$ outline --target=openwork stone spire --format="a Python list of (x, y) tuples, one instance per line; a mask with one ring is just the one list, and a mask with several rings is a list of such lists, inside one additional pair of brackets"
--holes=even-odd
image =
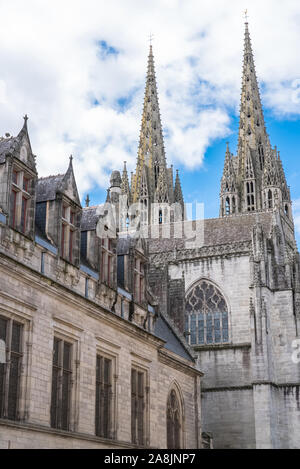
[(131, 203), (131, 195), (129, 181), (126, 163), (126, 161), (124, 161), (124, 166), (122, 176), (121, 190), (123, 195), (127, 195), (127, 199), (129, 204)]
[[(145, 91), (143, 111), (137, 162), (136, 172), (133, 179), (133, 183), (132, 192), (133, 202), (138, 202), (141, 196), (141, 192), (145, 190), (142, 186), (144, 168), (146, 169), (148, 182), (149, 186), (148, 191), (151, 203), (158, 199), (166, 199), (165, 194), (155, 194), (159, 190), (160, 182), (164, 180), (164, 184), (168, 181), (165, 153), (160, 115), (153, 54), (152, 45), (150, 45), (150, 50), (148, 60), (148, 66)], [(164, 202), (169, 202), (168, 198)], [(167, 196), (169, 192), (167, 189)]]
[[(171, 213), (171, 211), (165, 210), (163, 205), (167, 204), (170, 206), (174, 201), (173, 169), (167, 167), (159, 105), (152, 46), (150, 44), (143, 110), (137, 161), (136, 171), (131, 180), (131, 199), (133, 203), (141, 202), (142, 206), (142, 223), (164, 223), (168, 221), (168, 217), (165, 213)], [(154, 211), (153, 203), (158, 204)], [(157, 213), (158, 217), (154, 214)]]
[(238, 146), (239, 174), (241, 177), (245, 170), (245, 164), (247, 157), (247, 147), (253, 150), (257, 153), (257, 165), (262, 171), (265, 156), (270, 147), (269, 139), (266, 131), (262, 106), (255, 68), (248, 23), (245, 23), (245, 31), (244, 54), (243, 67), (242, 86), (240, 112), (239, 141)]
[(226, 216), (238, 213), (275, 209), (281, 209), (292, 220), (290, 195), (281, 161), (276, 148), (272, 148), (266, 130), (262, 106), (255, 69), (254, 60), (251, 44), (248, 22), (245, 22), (245, 33), (241, 101), (239, 133), (237, 156), (231, 154), (227, 145), (223, 176), (221, 181), (220, 204), (220, 216)]

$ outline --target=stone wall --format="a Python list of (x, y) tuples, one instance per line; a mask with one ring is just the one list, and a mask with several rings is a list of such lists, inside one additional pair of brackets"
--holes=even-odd
[[(172, 385), (176, 386), (181, 396), (184, 419), (184, 445), (188, 448), (195, 448), (200, 444), (199, 437), (201, 430), (200, 374), (195, 368), (194, 362), (186, 360), (163, 348), (163, 341), (137, 325), (126, 320), (79, 294), (80, 280), (74, 289), (64, 286), (50, 277), (46, 276), (19, 262), (11, 256), (4, 253), (0, 253), (0, 314), (14, 318), (24, 324), (24, 353), (21, 380), (20, 413), (20, 422), (16, 424), (1, 422), (0, 429), (0, 440), (4, 446), (23, 448), (38, 447), (45, 448), (64, 447), (122, 447), (131, 446), (131, 367), (135, 366), (145, 371), (147, 376), (147, 429), (149, 446), (156, 448), (166, 448), (166, 409), (168, 393)], [(67, 340), (73, 344), (73, 378), (70, 425), (73, 436), (50, 429), (50, 412), (53, 340), (54, 335)], [(96, 355), (98, 351), (112, 358), (114, 363), (115, 423), (115, 444), (95, 438), (95, 389)], [(51, 270), (57, 261), (49, 253), (45, 268)], [(38, 264), (38, 254), (34, 249), (31, 265)]]

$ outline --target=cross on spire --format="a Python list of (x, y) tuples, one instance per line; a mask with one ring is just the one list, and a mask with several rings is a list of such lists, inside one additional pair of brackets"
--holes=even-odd
[(246, 9), (244, 13), (245, 18), (246, 22), (248, 22), (248, 18), (249, 18), (248, 14), (248, 10)]
[(151, 32), (150, 34), (149, 37), (150, 47), (152, 44), (152, 42), (154, 38), (154, 36)]

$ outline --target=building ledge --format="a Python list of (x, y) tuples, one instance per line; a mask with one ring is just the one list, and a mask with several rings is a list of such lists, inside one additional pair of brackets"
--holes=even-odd
[(76, 432), (73, 432), (56, 429), (42, 425), (22, 422), (18, 422), (2, 419), (0, 419), (0, 427), (7, 427), (23, 431), (25, 430), (30, 431), (66, 438), (82, 440), (89, 441), (94, 443), (98, 443), (107, 447), (116, 448), (122, 448), (127, 449), (131, 448), (136, 449), (148, 449), (151, 447), (144, 447), (136, 445), (132, 443), (118, 440), (107, 439), (88, 434)]
[(224, 350), (233, 349), (250, 349), (251, 347), (251, 343), (232, 344), (228, 343), (226, 344), (221, 344), (201, 345), (192, 346), (193, 350), (197, 352), (206, 351)]

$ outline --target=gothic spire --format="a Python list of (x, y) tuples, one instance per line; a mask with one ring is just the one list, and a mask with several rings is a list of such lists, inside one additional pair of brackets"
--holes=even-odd
[(221, 194), (225, 192), (229, 192), (232, 193), (236, 191), (236, 177), (234, 165), (233, 160), (233, 156), (230, 151), (229, 147), (229, 143), (227, 143), (223, 173), (222, 179), (221, 182)]
[(160, 115), (153, 54), (152, 45), (150, 45), (144, 100), (143, 111), (137, 162), (136, 172), (133, 179), (132, 192), (133, 202), (137, 202), (140, 198), (142, 181), (143, 168), (145, 167), (149, 178), (151, 203), (156, 198), (155, 193), (158, 188), (159, 181), (167, 181), (166, 166), (166, 161), (163, 138), (162, 128)]
[(244, 173), (248, 147), (257, 153), (257, 165), (263, 171), (264, 158), (270, 147), (269, 139), (266, 131), (262, 106), (255, 68), (248, 23), (246, 21), (245, 26), (244, 55), (243, 64), (242, 86), (240, 112), (239, 139), (238, 145), (239, 171), (240, 176)]
[(131, 196), (129, 182), (128, 174), (127, 170), (126, 161), (124, 161), (124, 166), (122, 176), (121, 190), (123, 195), (127, 195), (128, 203), (129, 205), (131, 202)]
[(177, 169), (176, 174), (175, 184), (174, 191), (174, 200), (175, 204), (176, 202), (183, 203), (183, 197), (181, 185), (179, 174), (179, 172)]

